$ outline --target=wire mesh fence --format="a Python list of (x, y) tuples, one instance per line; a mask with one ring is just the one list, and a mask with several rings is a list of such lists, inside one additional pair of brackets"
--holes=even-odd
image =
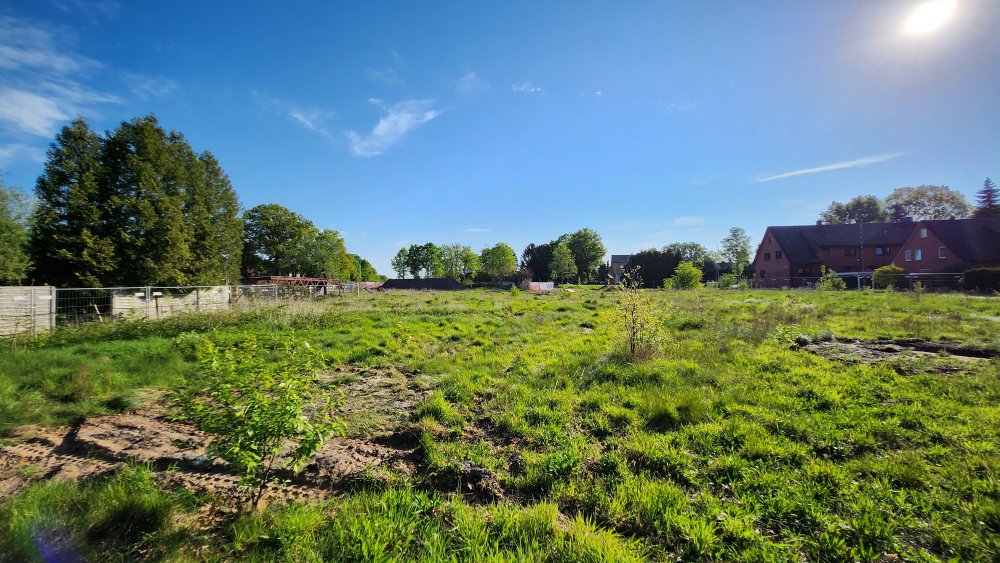
[(26, 287), (0, 287), (0, 337), (29, 334), (35, 335), (58, 326), (72, 326), (92, 322), (146, 319), (160, 319), (184, 313), (235, 310), (244, 310), (281, 301), (313, 299), (340, 292), (338, 288), (316, 287), (287, 287), (275, 285), (217, 286), (80, 288)]
[[(963, 291), (964, 279), (963, 273), (904, 273), (886, 276), (895, 289), (913, 289), (917, 287), (928, 290), (947, 291)], [(817, 276), (794, 276), (792, 277), (777, 277), (761, 278), (756, 281), (756, 288), (814, 288), (821, 278)], [(873, 272), (864, 272), (862, 273), (847, 273), (837, 274), (845, 283), (846, 289), (869, 288), (873, 287)]]

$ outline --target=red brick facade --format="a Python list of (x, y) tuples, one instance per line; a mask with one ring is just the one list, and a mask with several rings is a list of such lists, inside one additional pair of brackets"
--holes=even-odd
[(972, 263), (962, 260), (953, 249), (948, 247), (934, 231), (934, 227), (925, 222), (919, 222), (913, 232), (895, 256), (893, 261), (894, 265), (901, 267), (907, 273), (925, 273), (960, 272), (971, 267), (999, 266), (1000, 262), (978, 262)]

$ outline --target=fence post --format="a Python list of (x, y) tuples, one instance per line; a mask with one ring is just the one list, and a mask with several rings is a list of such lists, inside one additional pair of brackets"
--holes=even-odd
[(148, 320), (150, 316), (150, 307), (151, 291), (151, 287), (147, 286), (145, 289), (145, 318)]

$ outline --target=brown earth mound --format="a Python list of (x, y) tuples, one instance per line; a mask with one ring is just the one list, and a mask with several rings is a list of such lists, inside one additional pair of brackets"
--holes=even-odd
[(971, 348), (950, 344), (912, 340), (890, 341), (872, 341), (854, 340), (852, 341), (840, 341), (816, 342), (802, 347), (806, 351), (846, 363), (859, 363), (870, 364), (896, 359), (945, 358), (971, 362), (988, 360), (999, 354), (995, 351)]
[[(107, 473), (130, 461), (148, 464), (161, 482), (209, 492), (232, 489), (238, 480), (221, 461), (208, 461), (205, 449), (209, 437), (191, 425), (170, 421), (163, 410), (150, 409), (124, 414), (91, 418), (71, 428), (21, 427), (13, 434), (18, 443), (0, 448), (0, 499), (11, 496), (35, 480), (52, 478), (75, 480)], [(343, 393), (342, 413), (350, 429), (352, 419), (368, 421), (367, 432), (330, 440), (323, 446), (312, 463), (298, 475), (282, 474), (292, 484), (272, 486), (264, 498), (273, 499), (324, 498), (351, 486), (372, 471), (390, 470), (402, 474), (412, 474), (415, 465), (417, 440), (400, 430), (413, 407), (424, 392), (410, 385), (413, 374), (403, 374), (392, 369), (335, 372), (324, 379)], [(370, 441), (360, 435), (375, 436)]]

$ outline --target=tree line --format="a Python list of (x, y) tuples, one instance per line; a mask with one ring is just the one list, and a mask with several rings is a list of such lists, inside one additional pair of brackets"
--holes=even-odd
[(990, 178), (986, 178), (983, 187), (977, 191), (977, 206), (972, 206), (961, 193), (944, 186), (927, 185), (897, 188), (884, 199), (869, 195), (857, 196), (845, 203), (837, 201), (832, 202), (828, 208), (820, 214), (820, 221), (829, 224), (838, 224), (868, 222), (900, 222), (911, 219), (915, 221), (930, 220), (1000, 217), (1000, 192)]
[(117, 129), (99, 135), (80, 117), (62, 129), (48, 151), (44, 169), (36, 184), (32, 203), (0, 184), (0, 283), (20, 283), (25, 280), (64, 287), (213, 285), (238, 282), (242, 276), (293, 274), (356, 280), (375, 279), (379, 276), (369, 262), (348, 252), (340, 235), (334, 230), (321, 230), (304, 217), (276, 204), (264, 204), (243, 212), (228, 176), (210, 152), (195, 153), (181, 133), (165, 130), (152, 115), (121, 123)]

